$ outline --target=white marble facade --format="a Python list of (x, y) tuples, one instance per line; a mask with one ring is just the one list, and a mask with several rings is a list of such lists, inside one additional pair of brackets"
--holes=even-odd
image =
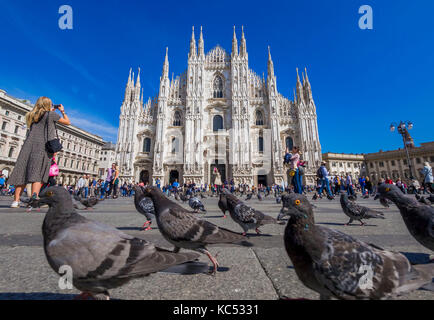
[(158, 95), (144, 102), (140, 79), (140, 68), (137, 78), (130, 72), (120, 113), (118, 138), (116, 152), (121, 171), (121, 180), (154, 182), (158, 177), (163, 185), (177, 179), (181, 182), (214, 183), (213, 167), (217, 166), (221, 172), (223, 181), (234, 179), (235, 183), (262, 184), (283, 183), (287, 179), (282, 160), (286, 145), (295, 145), (301, 148), (303, 160), (307, 160), (306, 183), (313, 184), (316, 170), (321, 160), (321, 147), (318, 134), (316, 107), (312, 97), (311, 86), (306, 72), (300, 77), (297, 69), (294, 101), (279, 94), (272, 56), (268, 49), (268, 77), (261, 77), (249, 68), (246, 41), (243, 30), (239, 44), (234, 27), (231, 54), (218, 45), (205, 54), (202, 27), (197, 44), (193, 27), (186, 71), (178, 76), (169, 78), (169, 56), (167, 48), (160, 83)]

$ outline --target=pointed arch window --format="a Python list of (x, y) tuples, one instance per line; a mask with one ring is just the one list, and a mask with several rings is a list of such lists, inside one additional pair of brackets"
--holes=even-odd
[(213, 118), (213, 131), (223, 130), (223, 117), (220, 115), (215, 115)]
[(256, 125), (260, 125), (260, 126), (264, 125), (264, 119), (263, 114), (260, 110), (256, 110)]
[(262, 134), (262, 132), (258, 138), (258, 151), (259, 153), (263, 153), (264, 151), (264, 140)]
[(291, 151), (293, 147), (293, 139), (290, 137), (286, 137), (285, 141), (286, 147), (287, 147), (289, 151)]
[(178, 152), (179, 150), (179, 140), (177, 138), (173, 137), (171, 141), (171, 153), (174, 154)]
[(148, 153), (150, 152), (151, 148), (151, 139), (147, 137), (147, 138), (144, 139), (143, 144), (143, 152)]
[(214, 78), (213, 85), (213, 97), (216, 98), (223, 98), (223, 80), (221, 76), (219, 75), (218, 75)]
[(179, 111), (175, 111), (173, 119), (173, 126), (181, 126), (181, 113)]

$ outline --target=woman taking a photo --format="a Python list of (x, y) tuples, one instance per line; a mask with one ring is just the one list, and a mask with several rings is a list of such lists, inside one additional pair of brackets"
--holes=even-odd
[(8, 183), (16, 187), (13, 203), (11, 205), (12, 209), (20, 206), (20, 197), (27, 183), (32, 183), (32, 197), (37, 197), (42, 185), (48, 181), (51, 162), (53, 155), (46, 150), (46, 142), (57, 138), (55, 123), (58, 122), (65, 125), (70, 125), (70, 121), (66, 114), (62, 105), (59, 105), (58, 110), (62, 113), (62, 117), (55, 113), (51, 100), (46, 97), (40, 97), (37, 101), (32, 111), (26, 113), (26, 122), (28, 130), (27, 136), (22, 147), (13, 171), (10, 176)]

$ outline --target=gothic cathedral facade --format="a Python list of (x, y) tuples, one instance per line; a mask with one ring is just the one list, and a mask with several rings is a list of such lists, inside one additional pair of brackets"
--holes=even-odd
[(316, 108), (306, 69), (301, 82), (297, 68), (296, 88), (293, 101), (278, 93), (273, 61), (268, 48), (267, 78), (261, 77), (249, 68), (246, 41), (243, 30), (239, 46), (234, 26), (231, 54), (227, 53), (222, 47), (217, 46), (205, 54), (202, 27), (197, 45), (193, 28), (188, 57), (188, 69), (177, 78), (169, 77), (169, 61), (167, 47), (160, 83), (158, 95), (144, 102), (140, 79), (140, 69), (136, 80), (130, 72), (120, 112), (118, 138), (116, 149), (121, 181), (140, 181), (154, 183), (158, 177), (162, 185), (171, 183), (176, 179), (181, 183), (193, 182), (197, 185), (215, 182), (214, 168), (218, 169), (223, 180), (254, 185), (284, 184), (287, 180), (287, 169), (283, 164), (283, 157), (286, 147), (299, 146), (302, 159), (306, 161), (305, 184), (315, 184), (315, 172), (321, 161), (321, 148), (318, 132)]

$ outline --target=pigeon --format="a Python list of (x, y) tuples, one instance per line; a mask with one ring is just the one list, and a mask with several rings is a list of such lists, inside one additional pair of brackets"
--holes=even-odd
[(205, 212), (207, 212), (206, 211), (203, 204), (202, 203), (197, 197), (193, 197), (189, 199), (189, 205), (194, 211), (196, 214), (200, 209), (200, 211)]
[(363, 199), (369, 199), (369, 194), (365, 194), (363, 197)]
[(261, 233), (259, 227), (266, 224), (274, 224), (279, 223), (277, 220), (257, 210), (246, 205), (240, 200), (225, 189), (222, 192), (219, 202), (219, 208), (223, 208), (229, 211), (231, 217), (234, 221), (240, 225), (244, 232), (242, 234), (246, 236), (246, 232), (250, 229), (255, 229), (256, 233), (259, 234)]
[(263, 199), (263, 197), (260, 192), (258, 192), (257, 197), (259, 201), (262, 201)]
[(292, 193), (290, 197), (289, 219), (284, 234), (284, 242), (286, 251), (294, 266), (297, 276), (305, 286), (319, 293), (321, 299), (329, 299), (333, 298), (353, 300), (368, 299), (389, 299), (430, 284), (434, 275), (434, 264), (412, 265), (405, 256), (398, 252), (388, 251), (374, 245), (367, 244), (342, 232), (315, 224), (312, 208), (307, 198), (303, 195)]
[(280, 196), (277, 196), (275, 199), (276, 203), (279, 204), (281, 203), (282, 199)]
[(151, 229), (152, 219), (153, 215), (155, 215), (155, 212), (152, 200), (148, 197), (145, 196), (141, 186), (137, 186), (135, 185), (133, 186), (134, 194), (134, 202), (136, 210), (141, 214), (145, 216), (147, 220), (146, 221), (143, 226), (143, 231), (147, 231)]
[(225, 199), (223, 194), (221, 192), (219, 196), (218, 207), (220, 208), (223, 213), (223, 218), (227, 218), (226, 214), (227, 208), (224, 201)]
[(189, 200), (189, 198), (184, 194), (180, 194), (179, 196), (182, 201), (185, 202)]
[(246, 241), (244, 236), (229, 230), (217, 226), (205, 220), (201, 220), (195, 215), (169, 199), (156, 187), (149, 187), (145, 189), (145, 195), (151, 197), (154, 204), (156, 219), (159, 229), (164, 238), (175, 246), (174, 252), (179, 252), (180, 248), (194, 250), (207, 255), (213, 264), (213, 268), (210, 274), (216, 274), (218, 263), (215, 257), (207, 250), (206, 246), (210, 244), (217, 244), (230, 243), (239, 244), (245, 246), (252, 246), (252, 244)]
[(357, 199), (357, 195), (355, 194), (351, 195), (349, 195), (348, 198), (350, 201), (356, 201)]
[(175, 193), (174, 196), (175, 200), (180, 201), (181, 199), (179, 194), (177, 193)]
[(247, 201), (251, 199), (253, 195), (253, 193), (249, 193), (246, 198), (245, 200)]
[(423, 204), (430, 205), (432, 204), (430, 200), (428, 198), (421, 196), (417, 194), (415, 194), (415, 196), (418, 201), (419, 202)]
[(378, 192), (381, 197), (391, 200), (398, 208), (410, 234), (421, 244), (425, 247), (433, 251), (434, 251), (434, 208), (430, 206), (422, 204), (413, 198), (408, 197), (402, 193), (400, 189), (394, 185), (388, 184), (383, 184), (378, 187)]
[(312, 198), (312, 200), (317, 200), (318, 199), (318, 195), (316, 192)]
[(374, 197), (374, 201), (375, 200), (379, 199), (380, 204), (384, 207), (387, 208), (389, 208), (391, 203), (392, 203), (391, 201), (385, 198), (379, 196), (381, 195), (377, 193)]
[(85, 208), (86, 210), (93, 209), (93, 208), (100, 200), (97, 198), (92, 196), (88, 198), (82, 198), (77, 194), (76, 194), (73, 196), (76, 201), (81, 203)]
[[(85, 218), (77, 213), (73, 207), (70, 194), (63, 187), (53, 186), (45, 189), (40, 193), (39, 205), (48, 204), (49, 208), (42, 226), (44, 249), (47, 260), (52, 269), (59, 274), (64, 274), (63, 267), (66, 266), (70, 267), (73, 275), (72, 284), (83, 293), (78, 298), (94, 297), (101, 294), (105, 300), (110, 298), (109, 290), (123, 285), (133, 278), (141, 277), (179, 265), (178, 273), (188, 272), (188, 262), (197, 263), (198, 254), (190, 252), (176, 253), (159, 248), (147, 241), (129, 235), (111, 226)], [(180, 267), (184, 263), (184, 268)]]
[(350, 225), (354, 220), (358, 220), (363, 227), (366, 224), (361, 219), (365, 219), (376, 218), (385, 219), (383, 212), (376, 211), (366, 207), (358, 205), (357, 203), (350, 201), (348, 196), (344, 193), (341, 193), (340, 200), (341, 206), (344, 213), (350, 218), (349, 222), (344, 225)]
[(202, 192), (200, 192), (200, 196), (203, 200), (204, 199), (208, 197)]

